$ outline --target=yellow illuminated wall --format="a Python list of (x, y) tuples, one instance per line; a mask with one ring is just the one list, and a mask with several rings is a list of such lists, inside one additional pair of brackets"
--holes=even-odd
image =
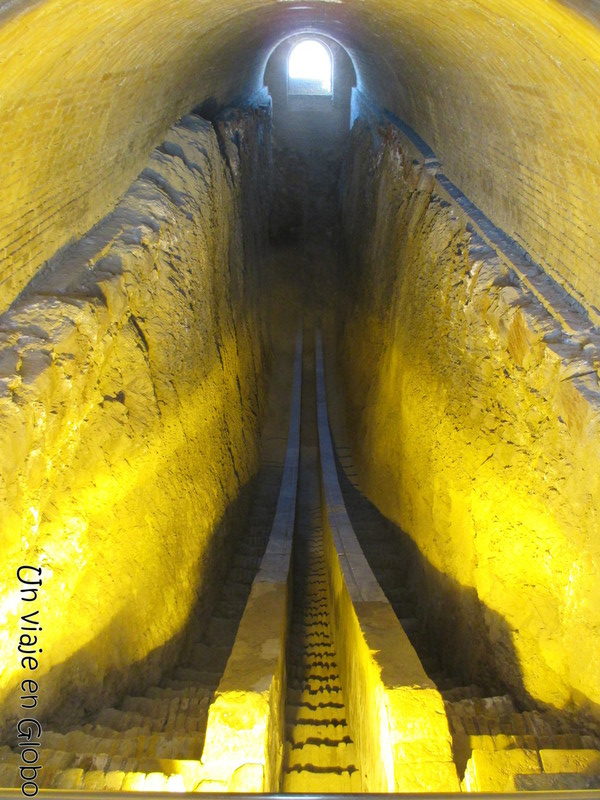
[(380, 145), (372, 145), (369, 129), (362, 125), (355, 131), (345, 193), (347, 311), (343, 317), (343, 365), (361, 484), (380, 509), (410, 535), (420, 554), (414, 570), (426, 570), (421, 605), (447, 663), (463, 670), (466, 679), (475, 679), (479, 668), (494, 667), (517, 695), (560, 709), (600, 711), (600, 590), (598, 585), (600, 502), (600, 453), (598, 364), (591, 348), (563, 331), (483, 242), (466, 231), (466, 219), (440, 195), (433, 178), (405, 157), (391, 128)]
[[(595, 263), (600, 244), (598, 221), (600, 38), (591, 0), (396, 0), (288, 3), (271, 0), (20, 0), (0, 7), (0, 311), (5, 311), (46, 261), (112, 210), (178, 116), (198, 102), (207, 114), (216, 105), (258, 90), (268, 55), (283, 37), (306, 26), (337, 38), (353, 56), (360, 90), (410, 123), (443, 159), (445, 171), (494, 221), (506, 229), (556, 278), (581, 298), (595, 320), (600, 299)], [(67, 272), (73, 281), (12, 308), (2, 327), (0, 420), (2, 545), (8, 588), (15, 559), (29, 550), (55, 564), (48, 586), (48, 650), (57, 654), (49, 681), (65, 693), (86, 682), (109, 696), (129, 663), (142, 662), (180, 629), (192, 601), (192, 585), (208, 568), (203, 545), (252, 471), (255, 418), (238, 395), (237, 385), (253, 387), (262, 362), (253, 337), (255, 308), (230, 254), (241, 251), (232, 191), (214, 140), (208, 137), (209, 165), (195, 187), (177, 189), (163, 215), (162, 195), (118, 247), (123, 268), (103, 242), (85, 243), (78, 266), (103, 260), (102, 290), (87, 284), (90, 270)], [(556, 704), (597, 702), (598, 646), (592, 634), (598, 592), (591, 565), (597, 554), (589, 532), (597, 529), (596, 435), (588, 401), (527, 321), (508, 287), (496, 286), (467, 304), (450, 276), (468, 267), (453, 261), (464, 228), (446, 243), (446, 211), (415, 194), (430, 210), (433, 229), (395, 241), (395, 223), (389, 227), (390, 249), (380, 245), (355, 318), (349, 328), (357, 365), (353, 397), (370, 396), (361, 428), (367, 477), (383, 508), (409, 527), (433, 565), (455, 579), (469, 608), (477, 591), (486, 610), (485, 624), (506, 652), (504, 672), (514, 677), (518, 660), (527, 691)], [(82, 606), (80, 618), (63, 623), (62, 604), (72, 597)], [(84, 646), (89, 656), (77, 677), (69, 659)], [(445, 284), (435, 285), (429, 267), (441, 263)], [(1, 599), (8, 617), (15, 611), (9, 588)], [(199, 184), (206, 201), (188, 209)], [(410, 257), (403, 272), (397, 251)]]
[[(62, 255), (4, 316), (0, 343), (0, 443), (1, 537), (0, 658), (3, 666), (0, 690), (2, 721), (19, 714), (14, 688), (24, 676), (16, 649), (18, 616), (37, 609), (42, 624), (40, 665), (34, 676), (41, 686), (39, 714), (62, 704), (61, 720), (101, 703), (110, 704), (118, 693), (154, 679), (172, 661), (197, 599), (205, 611), (230, 547), (229, 535), (245, 511), (245, 491), (256, 468), (256, 436), (262, 408), (263, 339), (257, 299), (260, 270), (258, 244), (264, 236), (261, 175), (266, 171), (269, 116), (259, 110), (233, 116), (219, 126), (227, 167), (211, 124), (190, 116), (171, 129), (113, 214)], [(15, 572), (20, 563), (43, 568), (43, 583), (35, 602), (21, 603)], [(241, 208), (244, 202), (255, 210), (246, 219), (246, 229), (255, 239), (242, 241)]]

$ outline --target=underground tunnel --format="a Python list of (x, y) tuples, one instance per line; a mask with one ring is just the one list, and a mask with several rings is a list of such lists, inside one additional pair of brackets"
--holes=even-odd
[(97, 0), (8, 0), (0, 4), (1, 197), (0, 234), (0, 523), (2, 534), (0, 721), (0, 786), (31, 797), (47, 789), (112, 792), (311, 793), (463, 793), (600, 789), (600, 284), (594, 276), (599, 249), (600, 145), (600, 11), (596, 0), (220, 0)]

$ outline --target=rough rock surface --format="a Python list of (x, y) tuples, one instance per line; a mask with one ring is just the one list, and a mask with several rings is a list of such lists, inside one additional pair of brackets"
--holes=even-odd
[(567, 332), (560, 326), (563, 308), (545, 309), (504, 262), (470, 229), (465, 215), (443, 197), (432, 173), (404, 154), (392, 127), (376, 132), (357, 124), (345, 171), (344, 219), (346, 234), (345, 310), (340, 319), (350, 423), (363, 487), (382, 511), (411, 536), (418, 554), (413, 573), (421, 588), (421, 605), (431, 631), (444, 650), (446, 663), (470, 676), (487, 669), (499, 676), (521, 699), (560, 709), (600, 713), (600, 591), (598, 582), (600, 505), (599, 352), (595, 331)]
[[(54, 259), (0, 319), (0, 516), (3, 597), (0, 648), (3, 670), (0, 686), (3, 722), (19, 714), (16, 682), (33, 675), (40, 684), (38, 715), (60, 708), (62, 720), (111, 701), (116, 694), (154, 680), (180, 644), (192, 607), (208, 603), (227, 551), (230, 524), (243, 510), (244, 491), (256, 468), (256, 439), (263, 398), (264, 334), (258, 303), (266, 199), (270, 118), (266, 110), (233, 112), (213, 125), (192, 114), (175, 125), (117, 207), (86, 236)], [(24, 674), (17, 651), (19, 616), (38, 609), (41, 626), (39, 666), (34, 675)], [(43, 568), (43, 583), (35, 602), (21, 602), (15, 570), (21, 563)]]

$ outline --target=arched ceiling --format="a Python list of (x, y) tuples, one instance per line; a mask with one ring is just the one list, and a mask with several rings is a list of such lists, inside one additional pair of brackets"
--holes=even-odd
[(259, 89), (266, 57), (283, 37), (307, 27), (331, 36), (347, 47), (355, 62), (361, 90), (408, 122), (437, 152), (450, 179), (575, 294), (600, 307), (600, 286), (595, 279), (595, 257), (600, 241), (596, 210), (600, 193), (600, 129), (596, 107), (600, 89), (600, 36), (594, 21), (600, 16), (597, 2), (542, 0), (340, 0), (321, 2), (298, 0), (127, 0), (40, 0), (0, 4), (0, 137), (2, 142), (0, 220), (0, 307), (5, 307), (47, 258), (72, 238), (81, 234), (108, 211), (142, 167), (148, 153), (178, 116), (210, 96), (226, 103)]

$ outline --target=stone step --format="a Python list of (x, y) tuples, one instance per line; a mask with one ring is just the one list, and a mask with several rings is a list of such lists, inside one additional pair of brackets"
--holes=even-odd
[(463, 783), (463, 790), (469, 792), (512, 792), (517, 791), (515, 776), (542, 772), (542, 767), (537, 750), (522, 749), (516, 748), (511, 750), (493, 751), (473, 750), (466, 766)]
[(169, 775), (159, 772), (146, 773), (137, 771), (112, 770), (108, 772), (91, 771), (87, 773), (79, 767), (56, 772), (47, 788), (107, 791), (166, 791), (181, 792), (186, 790), (181, 775)]
[(333, 720), (331, 724), (327, 724), (328, 720), (320, 720), (312, 721), (308, 720), (299, 722), (295, 721), (290, 721), (286, 727), (286, 740), (291, 744), (297, 745), (308, 741), (315, 738), (324, 739), (334, 741), (343, 740), (348, 735), (348, 728), (345, 720)]
[(557, 733), (569, 733), (567, 729), (562, 730), (562, 724), (556, 720), (553, 716), (535, 711), (529, 711), (521, 714), (527, 733), (531, 733), (535, 735), (544, 736), (551, 736)]
[(186, 734), (182, 733), (169, 733), (158, 737), (156, 743), (153, 748), (153, 753), (149, 749), (148, 754), (162, 760), (167, 759), (174, 759), (178, 762), (190, 761), (196, 762), (201, 758), (204, 741), (204, 735), (198, 735), (197, 730)]
[(81, 789), (83, 785), (84, 775), (84, 770), (80, 768), (70, 768), (56, 772), (50, 785), (50, 788), (67, 789)]
[(512, 749), (534, 749), (539, 751), (546, 750), (595, 750), (600, 749), (600, 740), (593, 736), (574, 734), (556, 734), (552, 736), (537, 736), (532, 734), (518, 735), (510, 735), (500, 734), (495, 736), (483, 735), (477, 735), (467, 736), (466, 739), (471, 750), (478, 749), (490, 751)]
[(304, 693), (318, 703), (331, 701), (342, 696), (342, 691), (339, 683), (335, 683), (326, 679), (321, 680), (308, 678), (304, 680), (291, 680), (289, 686), (289, 693), (290, 697), (295, 697), (295, 693), (299, 692)]
[[(341, 692), (328, 692), (326, 688), (320, 686), (316, 691), (306, 687), (300, 689), (288, 689), (288, 704), (294, 707), (299, 706), (303, 706), (309, 709), (317, 709), (316, 711), (310, 710), (311, 714), (320, 713), (321, 710), (331, 715), (333, 710), (336, 714), (340, 713), (345, 717)], [(340, 705), (342, 710), (337, 710)]]
[[(339, 666), (335, 660), (328, 658), (322, 659), (313, 653), (305, 655), (301, 667), (302, 669), (311, 670), (321, 668), (331, 674), (338, 674)], [(295, 672), (294, 668), (289, 668), (289, 672)]]
[(303, 769), (308, 766), (319, 767), (347, 768), (356, 765), (356, 755), (354, 743), (342, 741), (338, 744), (329, 744), (325, 742), (320, 744), (308, 743), (302, 745), (286, 743), (286, 756), (288, 769)]
[(148, 698), (155, 699), (188, 698), (191, 700), (210, 699), (212, 695), (212, 691), (208, 693), (205, 688), (194, 685), (190, 687), (179, 689), (153, 686), (148, 689), (146, 695)]
[(113, 738), (145, 736), (150, 735), (148, 725), (139, 726), (135, 726), (124, 731), (119, 731), (110, 727), (95, 723), (85, 723), (80, 726), (79, 730), (84, 733), (97, 738)]
[(306, 635), (304, 636), (313, 635), (311, 636), (318, 635), (324, 637), (330, 637), (331, 635), (328, 625), (323, 622), (322, 618), (315, 618), (315, 617), (307, 619), (306, 616), (302, 622), (292, 624), (291, 629), (292, 633), (298, 633)]
[[(122, 733), (99, 725), (86, 725), (80, 731), (80, 735), (88, 736), (88, 742), (82, 742), (80, 752), (96, 752), (154, 758), (200, 759), (202, 751), (202, 740), (196, 732), (186, 733), (140, 733), (140, 729), (133, 729)], [(61, 749), (71, 748), (70, 743), (65, 743), (59, 738), (62, 734), (52, 734), (53, 739), (47, 740), (51, 733), (47, 731), (44, 734), (44, 740)]]
[(209, 645), (231, 645), (235, 638), (239, 624), (238, 620), (233, 620), (213, 615), (210, 620), (207, 629), (206, 636), (206, 640)]
[[(63, 734), (51, 731), (44, 731), (43, 741), (44, 747), (62, 754), (73, 753), (95, 753), (109, 756), (118, 754), (124, 756), (140, 756), (140, 740), (146, 737), (114, 737), (106, 738), (96, 737), (79, 730)], [(69, 764), (60, 762), (57, 766), (68, 766)], [(43, 762), (45, 766), (49, 763), (47, 759)]]
[(285, 772), (282, 779), (284, 793), (305, 793), (320, 794), (329, 793), (346, 794), (359, 793), (363, 790), (359, 771), (351, 772), (318, 771), (294, 770), (289, 772)]
[(520, 749), (516, 748), (499, 751), (489, 751), (474, 749), (466, 767), (463, 784), (466, 791), (481, 792), (539, 791), (551, 789), (600, 788), (600, 749)]
[(126, 696), (122, 703), (122, 710), (135, 712), (158, 720), (171, 718), (183, 711), (193, 714), (200, 714), (208, 708), (209, 693), (198, 696), (180, 695), (173, 697)]
[(544, 773), (573, 773), (600, 776), (600, 750), (596, 749), (540, 749), (539, 755)]
[(174, 670), (172, 679), (194, 682), (197, 687), (206, 690), (208, 695), (213, 691), (213, 687), (219, 684), (222, 673), (217, 670), (203, 670), (190, 666), (180, 666)]
[[(197, 681), (193, 680), (175, 679), (176, 678), (164, 680), (163, 683), (165, 688), (180, 690), (183, 689), (199, 689)], [(206, 692), (210, 700), (217, 686), (213, 687), (203, 686), (201, 688), (203, 692)]]
[(304, 714), (315, 715), (320, 714), (342, 716), (346, 717), (344, 699), (338, 691), (329, 696), (324, 693), (310, 691), (305, 688), (301, 690), (294, 690), (288, 689), (287, 698), (287, 704), (291, 710), (299, 709)]
[(454, 702), (466, 699), (479, 698), (484, 697), (484, 691), (481, 687), (474, 685), (470, 685), (468, 686), (460, 686), (442, 690), (441, 693), (445, 701), (450, 702)]
[(549, 720), (536, 712), (526, 712), (520, 713), (516, 712), (512, 714), (485, 716), (460, 716), (449, 713), (448, 717), (451, 730), (458, 735), (496, 735), (500, 734), (511, 735), (524, 735), (531, 734), (542, 737), (551, 737), (560, 732), (553, 728)]
[(202, 642), (195, 642), (191, 649), (192, 668), (202, 671), (222, 674), (223, 671), (231, 652), (231, 647), (227, 646), (208, 645)]
[(302, 683), (302, 680), (319, 680), (323, 682), (339, 682), (339, 676), (337, 670), (330, 667), (321, 665), (317, 662), (315, 663), (312, 659), (306, 663), (297, 663), (288, 669), (288, 677), (293, 680), (298, 678)]
[(445, 703), (448, 714), (462, 718), (468, 718), (481, 716), (486, 717), (497, 717), (514, 714), (516, 710), (512, 698), (508, 695), (491, 697), (472, 697)]
[(109, 707), (101, 710), (96, 717), (96, 723), (105, 727), (110, 728), (116, 731), (124, 732), (136, 728), (140, 728), (149, 733), (152, 728), (151, 721), (143, 715), (133, 712), (127, 712), (117, 709)]
[[(321, 632), (316, 632), (314, 633), (307, 633), (304, 637), (306, 647), (315, 646), (328, 650), (334, 646), (330, 636)], [(292, 658), (296, 652), (299, 659), (300, 657), (300, 653), (304, 650), (298, 650), (296, 646), (291, 648)]]
[(525, 791), (540, 792), (564, 790), (585, 790), (596, 789), (600, 790), (600, 774), (596, 775), (591, 775), (568, 773), (544, 773), (538, 774), (517, 775), (514, 780), (518, 791)]
[(145, 713), (134, 711), (123, 711), (111, 708), (104, 709), (97, 715), (97, 723), (123, 732), (137, 726), (144, 727), (146, 733), (154, 733), (166, 731), (192, 732), (205, 730), (208, 700), (206, 706), (199, 707), (191, 712), (179, 708)]
[[(99, 752), (89, 750), (90, 745), (89, 740), (80, 742), (82, 750), (65, 750), (42, 747), (39, 752), (39, 762), (44, 768), (59, 770), (80, 769), (85, 772), (113, 770), (151, 772), (156, 771), (159, 766), (159, 758), (140, 755), (119, 749), (115, 753)], [(22, 764), (19, 753), (12, 753), (11, 758), (4, 758), (2, 763), (18, 765)]]

